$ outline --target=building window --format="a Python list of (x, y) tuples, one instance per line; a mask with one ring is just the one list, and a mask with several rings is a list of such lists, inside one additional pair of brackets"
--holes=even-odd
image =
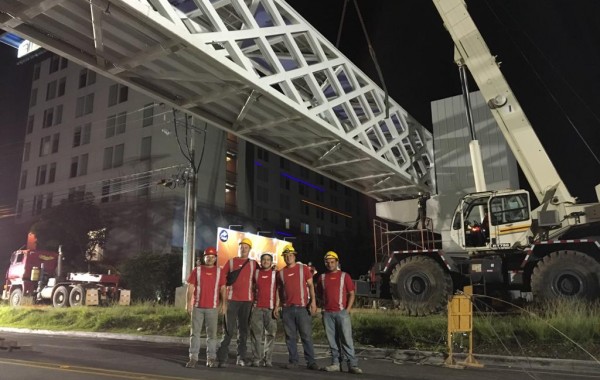
[(122, 166), (123, 164), (124, 148), (124, 144), (120, 144), (113, 147), (108, 147), (104, 149), (103, 169), (105, 170)]
[(310, 228), (308, 223), (302, 222), (301, 221), (300, 228), (301, 232), (305, 234), (309, 234), (310, 232)]
[(36, 63), (34, 66), (33, 73), (33, 79), (34, 81), (39, 79), (40, 77), (41, 68), (41, 64), (40, 63)]
[(27, 182), (27, 170), (22, 170), (20, 180), (20, 187), (19, 185), (20, 190), (22, 190), (26, 188)]
[(60, 68), (61, 70), (67, 68), (68, 66), (68, 60), (66, 58), (62, 57), (61, 56), (60, 63)]
[(42, 157), (47, 155), (50, 154), (52, 146), (51, 137), (52, 136), (46, 136), (42, 138), (41, 137), (40, 143), (39, 156)]
[(149, 126), (153, 124), (154, 110), (154, 103), (150, 103), (150, 104), (145, 105), (143, 111), (143, 117), (142, 126), (145, 127)]
[(285, 159), (282, 157), (280, 157), (280, 168), (284, 170), (288, 170), (289, 172), (290, 166), (290, 161)]
[(324, 220), (324, 210), (320, 208), (317, 208), (316, 211), (316, 217), (320, 220)]
[(38, 215), (41, 213), (43, 205), (43, 200), (44, 196), (42, 195), (35, 195), (33, 199), (32, 210), (32, 214), (33, 216)]
[(30, 156), (31, 144), (30, 142), (26, 142), (24, 146), (23, 158), (23, 162), (25, 162), (29, 161)]
[(31, 93), (30, 100), (30, 107), (32, 107), (36, 105), (37, 103), (37, 92), (38, 94), (37, 88), (33, 88)]
[(72, 158), (72, 159), (70, 171), (70, 178), (86, 175), (87, 173), (88, 158), (88, 154), (82, 154), (84, 155), (73, 157)]
[(106, 203), (110, 201), (117, 201), (121, 199), (122, 186), (121, 179), (113, 179), (115, 180), (104, 181), (102, 182), (101, 199), (101, 203)]
[(86, 124), (77, 126), (73, 132), (73, 147), (76, 147), (80, 145), (85, 145), (90, 143), (90, 136), (92, 127), (92, 123), (88, 123)]
[(57, 85), (57, 81), (55, 80), (48, 83), (47, 86), (46, 100), (50, 100), (55, 98), (56, 96)]
[(281, 189), (290, 190), (290, 180), (286, 177), (281, 176), (280, 179), (280, 185)]
[(322, 235), (322, 228), (321, 226), (317, 226), (316, 229), (316, 234), (318, 235)]
[(92, 113), (93, 111), (94, 94), (93, 93), (77, 98), (76, 105), (76, 113), (75, 117), (79, 117)]
[(128, 87), (121, 84), (115, 84), (109, 87), (109, 94), (108, 105), (109, 107), (126, 101), (128, 100)]
[(44, 185), (46, 183), (47, 165), (42, 165), (37, 167), (36, 180), (36, 186)]
[(106, 131), (105, 137), (108, 138), (112, 137), (116, 135), (124, 133), (126, 129), (126, 120), (127, 112), (122, 112), (116, 115), (112, 115), (107, 118)]
[(148, 137), (143, 137), (141, 142), (140, 159), (141, 161), (150, 160), (151, 156), (152, 138), (151, 136), (146, 136)]
[(94, 71), (87, 69), (82, 69), (80, 72), (79, 80), (79, 84), (78, 88), (80, 89), (92, 84), (94, 84), (96, 80), (96, 74)]
[(337, 224), (338, 222), (338, 215), (334, 213), (331, 213), (330, 216), (330, 222), (333, 224)]
[(262, 160), (266, 162), (270, 161), (269, 160), (269, 152), (262, 148), (258, 147), (257, 150), (257, 157)]
[(60, 97), (64, 95), (66, 91), (66, 77), (64, 77), (59, 80), (57, 97)]
[(49, 108), (44, 111), (44, 114), (42, 128), (46, 128), (52, 126), (54, 117), (54, 108)]
[(286, 229), (290, 229), (290, 220), (289, 218), (285, 218), (285, 227)]
[(59, 141), (60, 135), (61, 134), (57, 133), (52, 136), (52, 153), (54, 153), (58, 152), (59, 146)]
[(101, 203), (105, 203), (109, 201), (110, 187), (110, 181), (104, 181), (102, 182), (101, 199)]
[(27, 125), (27, 132), (25, 133), (29, 134), (33, 132), (34, 124), (34, 115), (29, 115)]
[(83, 186), (79, 186), (76, 188), (69, 188), (68, 195), (68, 200), (71, 201), (83, 201), (85, 194), (85, 185), (81, 185)]
[(60, 57), (56, 55), (54, 55), (51, 57), (49, 69), (49, 74), (51, 74), (57, 71), (58, 71), (60, 62)]
[(51, 163), (50, 166), (48, 176), (48, 183), (52, 183), (55, 181), (56, 171), (56, 163)]
[(323, 202), (324, 198), (323, 192), (319, 191), (314, 192), (316, 193), (316, 200), (320, 202)]

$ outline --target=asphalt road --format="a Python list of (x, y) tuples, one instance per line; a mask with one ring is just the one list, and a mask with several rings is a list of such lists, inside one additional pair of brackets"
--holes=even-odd
[[(17, 342), (19, 348), (11, 350), (0, 349), (0, 379), (22, 380), (53, 379), (70, 380), (93, 379), (233, 379), (239, 380), (254, 379), (306, 379), (307, 375), (314, 379), (346, 379), (353, 376), (371, 379), (418, 379), (445, 380), (449, 379), (466, 380), (504, 380), (508, 378), (512, 380), (563, 380), (587, 378), (600, 379), (600, 375), (555, 371), (529, 370), (525, 368), (489, 367), (484, 368), (452, 369), (439, 366), (400, 362), (389, 359), (361, 358), (360, 365), (365, 373), (361, 375), (351, 375), (347, 373), (331, 373), (312, 371), (302, 368), (295, 370), (287, 370), (282, 367), (287, 361), (287, 353), (280, 349), (275, 351), (273, 368), (246, 368), (231, 366), (224, 368), (208, 368), (200, 366), (194, 369), (188, 369), (184, 367), (187, 357), (187, 345), (179, 343), (149, 342), (100, 338), (89, 338), (0, 332), (0, 337)], [(318, 363), (323, 366), (330, 363), (325, 349), (317, 348)]]

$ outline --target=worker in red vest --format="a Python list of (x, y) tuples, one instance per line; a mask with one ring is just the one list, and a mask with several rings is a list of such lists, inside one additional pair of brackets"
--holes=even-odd
[(206, 366), (210, 368), (217, 366), (216, 360), (217, 330), (219, 300), (220, 286), (223, 281), (221, 274), (221, 269), (215, 265), (217, 260), (217, 250), (213, 247), (208, 247), (204, 252), (204, 265), (200, 265), (202, 261), (198, 260), (197, 266), (191, 272), (187, 280), (187, 285), (186, 310), (191, 316), (191, 325), (189, 355), (189, 360), (186, 364), (186, 368), (194, 368), (198, 361), (199, 350), (201, 344), (200, 339), (203, 326), (206, 326), (206, 333), (207, 357)]
[(350, 313), (355, 299), (355, 289), (353, 281), (349, 275), (339, 269), (339, 259), (337, 253), (329, 250), (324, 257), (326, 272), (320, 275), (317, 282), (317, 293), (322, 301), (323, 322), (332, 358), (331, 364), (322, 369), (330, 372), (341, 371), (341, 365), (342, 357), (348, 361), (348, 371), (353, 374), (361, 374), (362, 370), (358, 366), (353, 343)]

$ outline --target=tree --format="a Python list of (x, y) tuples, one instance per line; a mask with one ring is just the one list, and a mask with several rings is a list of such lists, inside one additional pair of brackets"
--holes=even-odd
[(39, 220), (29, 229), (36, 235), (38, 248), (57, 251), (59, 245), (62, 245), (62, 250), (65, 255), (65, 263), (75, 269), (81, 270), (85, 265), (87, 252), (89, 247), (89, 239), (88, 232), (100, 230), (106, 227), (99, 209), (93, 202), (93, 197), (89, 192), (63, 200), (59, 205), (44, 210)]

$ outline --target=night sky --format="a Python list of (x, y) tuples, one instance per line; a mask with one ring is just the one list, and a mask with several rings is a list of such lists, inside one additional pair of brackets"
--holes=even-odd
[[(600, 2), (596, 0), (504, 0), (500, 1), (472, 0), (467, 2), (471, 14), (492, 52), (502, 63), (501, 68), (546, 149), (570, 191), (584, 202), (595, 201), (593, 186), (600, 183), (600, 165), (578, 137), (575, 127), (596, 154), (600, 156), (600, 20)], [(453, 58), (452, 41), (445, 30), (432, 2), (424, 0), (357, 0), (390, 95), (422, 124), (431, 129), (430, 101), (460, 94), (458, 74)], [(26, 120), (31, 71), (30, 65), (16, 66), (16, 51), (0, 43), (0, 176), (0, 205), (15, 205), (24, 126)], [(289, 0), (290, 4), (334, 44), (338, 32), (344, 0)], [(379, 84), (375, 68), (368, 54), (368, 46), (351, 0), (348, 5), (339, 49)], [(472, 92), (478, 88), (470, 84)]]

